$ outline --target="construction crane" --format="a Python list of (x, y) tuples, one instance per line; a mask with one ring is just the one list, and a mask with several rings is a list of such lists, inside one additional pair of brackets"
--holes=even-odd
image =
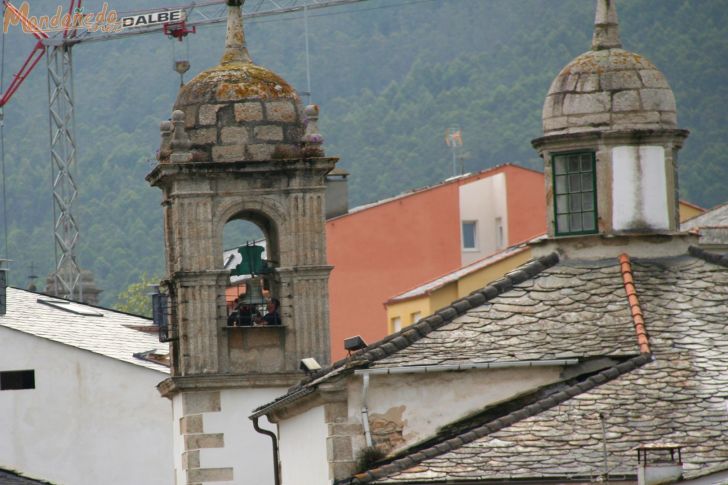
[[(53, 178), (55, 261), (52, 289), (56, 296), (79, 301), (83, 300), (83, 287), (81, 283), (81, 270), (76, 257), (76, 248), (79, 237), (79, 228), (73, 213), (73, 205), (78, 197), (78, 188), (74, 177), (77, 155), (74, 114), (75, 106), (73, 87), (73, 47), (82, 43), (105, 41), (146, 34), (161, 33), (180, 40), (200, 27), (226, 22), (226, 0), (214, 0), (177, 6), (118, 13), (114, 29), (89, 28), (85, 23), (72, 21), (52, 36), (31, 22), (26, 15), (8, 0), (2, 0), (5, 7), (14, 17), (14, 23), (20, 23), (25, 30), (35, 36), (37, 41), (32, 51), (4, 93), (0, 94), (0, 124), (3, 108), (44, 55), (47, 61), (48, 83), (48, 99), (50, 126), (50, 150)], [(367, 0), (250, 0), (243, 5), (244, 18), (253, 18), (302, 12), (305, 24), (307, 81), (308, 96), (311, 90), (308, 56), (308, 12), (312, 10), (362, 2)], [(82, 0), (71, 0), (67, 14), (71, 20), (75, 14), (83, 13)], [(182, 75), (189, 67), (189, 63), (175, 62), (175, 70)]]

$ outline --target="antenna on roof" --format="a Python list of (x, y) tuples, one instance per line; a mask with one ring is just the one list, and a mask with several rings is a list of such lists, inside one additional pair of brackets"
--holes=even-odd
[(456, 177), (464, 173), (464, 161), (466, 157), (460, 150), (463, 146), (462, 134), (461, 129), (457, 126), (446, 129), (445, 138), (445, 142), (452, 152), (452, 177)]
[(32, 261), (29, 268), (29, 273), (28, 277), (27, 277), (29, 281), (27, 290), (35, 292), (37, 291), (36, 279), (37, 281), (38, 277), (35, 273), (34, 264)]

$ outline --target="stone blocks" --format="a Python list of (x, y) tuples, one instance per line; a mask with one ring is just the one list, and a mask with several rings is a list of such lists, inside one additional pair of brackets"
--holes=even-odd
[(610, 110), (610, 98), (609, 93), (601, 92), (593, 94), (567, 94), (564, 99), (563, 109), (563, 113), (567, 115), (576, 114), (598, 113)]
[(666, 111), (676, 111), (674, 96), (670, 90), (662, 89), (641, 89), (640, 94), (642, 101), (643, 109), (647, 110)]
[(222, 128), (221, 133), (221, 142), (224, 144), (244, 144), (248, 142), (248, 131), (246, 127), (242, 126), (231, 126)]
[(209, 448), (224, 448), (224, 438), (223, 433), (210, 433), (208, 434), (192, 434), (184, 436), (185, 448), (187, 450), (193, 450)]
[(210, 127), (208, 128), (204, 128), (192, 129), (188, 131), (191, 143), (195, 145), (200, 145), (213, 144), (217, 142), (217, 129), (214, 127)]
[(207, 104), (199, 107), (199, 115), (198, 119), (199, 125), (206, 126), (215, 125), (217, 121), (217, 113), (222, 105), (216, 104)]
[(290, 101), (273, 101), (266, 104), (267, 121), (286, 122), (294, 122), (296, 119), (296, 112), (295, 105)]
[(203, 421), (201, 413), (196, 415), (191, 415), (182, 417), (179, 421), (180, 427), (180, 434), (184, 434), (203, 433)]
[(198, 468), (196, 469), (191, 469), (187, 470), (187, 479), (188, 483), (218, 482), (223, 481), (233, 481), (233, 468)]
[(190, 414), (197, 414), (207, 412), (218, 412), (221, 410), (220, 391), (200, 391), (198, 392), (187, 392), (182, 397), (183, 414), (186, 416)]
[(234, 111), (235, 119), (238, 123), (243, 122), (259, 121), (263, 120), (263, 109), (261, 103), (256, 101), (250, 101), (252, 102), (236, 103), (234, 106)]
[(259, 140), (272, 141), (283, 141), (283, 132), (282, 127), (274, 125), (264, 125), (262, 126), (258, 126), (254, 128), (254, 138)]
[(217, 145), (212, 147), (212, 159), (216, 162), (228, 162), (245, 160), (245, 144), (237, 144), (235, 145)]
[(614, 93), (613, 98), (613, 111), (635, 111), (639, 110), (641, 106), (638, 91), (623, 91)]

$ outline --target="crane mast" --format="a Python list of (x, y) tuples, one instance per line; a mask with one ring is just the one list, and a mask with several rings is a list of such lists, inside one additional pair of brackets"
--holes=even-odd
[[(209, 0), (185, 5), (119, 13), (119, 18), (130, 18), (163, 12), (184, 11), (184, 19), (170, 26), (170, 22), (155, 22), (108, 32), (99, 29), (92, 31), (71, 25), (52, 37), (35, 27), (31, 32), (39, 39), (36, 46), (8, 91), (0, 97), (0, 109), (10, 98), (37, 63), (45, 52), (47, 61), (51, 165), (53, 171), (54, 231), (56, 268), (52, 275), (51, 292), (58, 296), (72, 300), (83, 301), (83, 290), (81, 270), (76, 257), (76, 249), (80, 233), (73, 206), (78, 197), (78, 187), (75, 180), (77, 160), (77, 149), (75, 131), (75, 105), (73, 87), (73, 46), (82, 43), (113, 40), (131, 36), (162, 32), (179, 38), (195, 31), (196, 27), (226, 22), (226, 0)], [(367, 0), (258, 0), (246, 2), (243, 7), (244, 18), (252, 18), (299, 12), (303, 12), (305, 17), (310, 10), (362, 2)], [(15, 14), (26, 27), (29, 21), (7, 0), (2, 1)], [(68, 12), (69, 16), (81, 8), (82, 0), (71, 0)]]

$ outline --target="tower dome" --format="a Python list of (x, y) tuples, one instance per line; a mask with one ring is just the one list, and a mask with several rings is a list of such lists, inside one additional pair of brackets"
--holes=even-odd
[(228, 15), (225, 50), (219, 64), (200, 73), (180, 89), (173, 109), (185, 112), (185, 127), (191, 143), (192, 162), (254, 161), (275, 158), (295, 158), (300, 155), (299, 145), (304, 131), (303, 115), (298, 94), (285, 80), (271, 70), (254, 64), (247, 50), (242, 22), (241, 0), (228, 0)]
[(617, 15), (613, 0), (598, 2), (591, 50), (577, 57), (564, 67), (552, 83), (544, 104), (542, 117), (544, 136), (572, 133), (598, 131), (623, 131), (635, 129), (677, 129), (677, 122), (675, 98), (664, 75), (648, 60), (639, 55), (622, 49), (619, 35)]

